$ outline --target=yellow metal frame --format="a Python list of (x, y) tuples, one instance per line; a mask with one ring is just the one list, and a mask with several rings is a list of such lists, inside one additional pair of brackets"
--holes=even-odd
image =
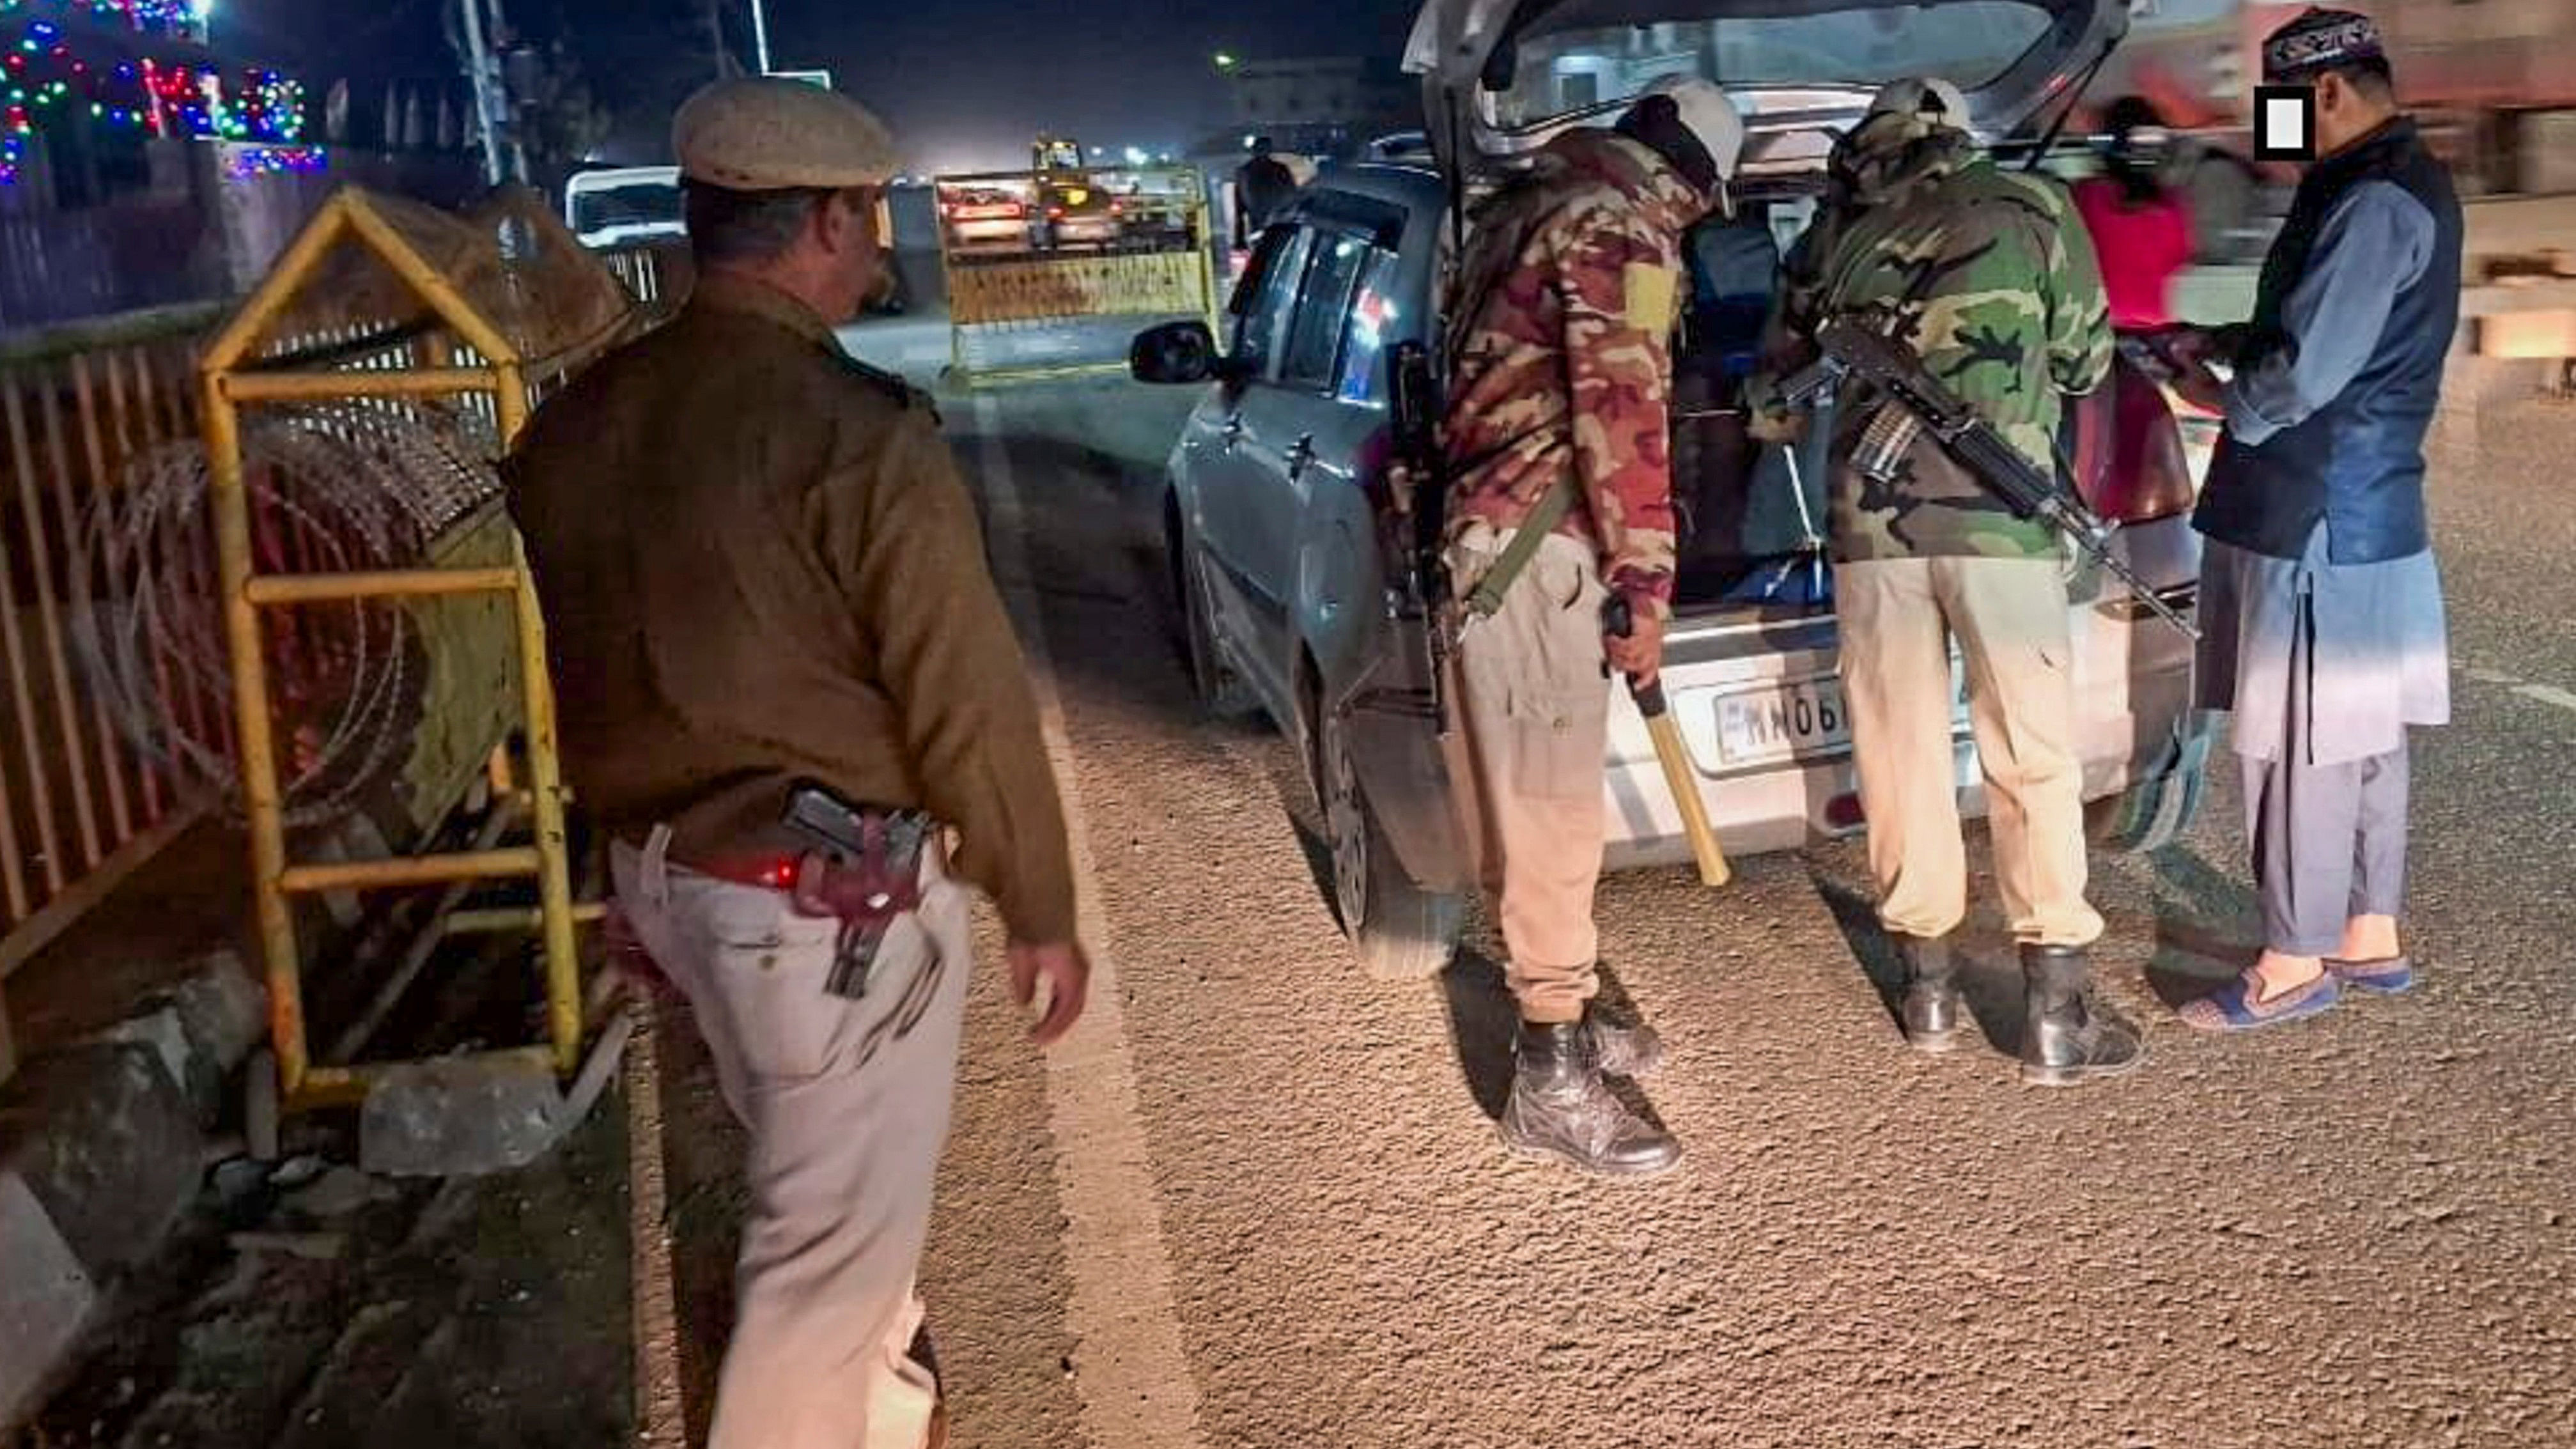
[[(539, 1052), (561, 1076), (575, 1071), (581, 1054), (584, 1014), (574, 927), (602, 911), (573, 901), (563, 787), (542, 620), (522, 544), (513, 537), (514, 566), (282, 576), (255, 573), (240, 417), (245, 405), (280, 401), (490, 394), (504, 453), (527, 421), (530, 361), (357, 192), (344, 190), (327, 203), (208, 347), (199, 369), (219, 569), (239, 731), (242, 790), (248, 819), (257, 933), (268, 985), (281, 1107), (290, 1111), (358, 1102), (387, 1065), (319, 1066), (311, 1062), (292, 898), (315, 893), (535, 877), (541, 904), (533, 911), (475, 913), (477, 929), (532, 928), (542, 939), (549, 1027), (547, 1046), (492, 1053), (517, 1060)], [(513, 599), (525, 714), (527, 779), (524, 797), (535, 840), (525, 847), (333, 864), (299, 864), (289, 861), (260, 619), (262, 608), (315, 603), (506, 592)], [(456, 367), (449, 335), (432, 335), (421, 350), (434, 365), (395, 371), (279, 371), (258, 369), (253, 349), (290, 310), (335, 247), (362, 246), (405, 284), (436, 322), (483, 361)], [(504, 795), (516, 794), (505, 745), (495, 745), (489, 780)]]
[[(1015, 383), (1124, 373), (1128, 365), (1124, 360), (976, 370), (968, 366), (966, 354), (967, 329), (976, 324), (956, 323), (952, 304), (950, 375), (968, 388), (990, 383)], [(1214, 254), (1213, 215), (1204, 183), (1196, 181), (1191, 191), (1175, 198), (1181, 205), (1195, 237), (1199, 279), (1198, 309), (1212, 334), (1222, 335), (1222, 299)], [(1035, 185), (1041, 177), (1032, 173), (975, 173), (934, 177), (931, 182), (934, 212), (944, 188), (1008, 181)], [(954, 299), (959, 262), (943, 215), (937, 219), (944, 294)], [(1180, 168), (1142, 168), (1148, 172), (1172, 171)], [(1085, 255), (1071, 260), (1090, 261), (1097, 258)], [(1023, 260), (1012, 265), (1044, 265)], [(1102, 313), (1085, 315), (1112, 316), (1127, 314)]]

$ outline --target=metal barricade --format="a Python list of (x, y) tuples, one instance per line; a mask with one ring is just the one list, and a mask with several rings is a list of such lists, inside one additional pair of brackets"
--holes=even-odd
[[(465, 518), (437, 518), (440, 546), (404, 566), (281, 573), (261, 566), (275, 518), (255, 515), (245, 442), (271, 413), (336, 408), (309, 435), (399, 465), (454, 446), (407, 435), (408, 459), (384, 453), (378, 432), (402, 433), (405, 408), (449, 407), (498, 457), (522, 428), (534, 397), (635, 324), (633, 300), (540, 203), (520, 200), (474, 225), (395, 201), (346, 190), (325, 206), (211, 343), (200, 365), (201, 404), (224, 635), (229, 648), (241, 798), (249, 829), (257, 935), (269, 986), (277, 1108), (288, 1112), (359, 1101), (399, 1063), (317, 1065), (308, 1043), (293, 900), (313, 894), (534, 878), (539, 903), (534, 910), (479, 912), (451, 929), (533, 928), (542, 940), (548, 1041), (543, 1048), (485, 1054), (517, 1065), (539, 1060), (560, 1077), (579, 1065), (585, 1025), (574, 927), (600, 910), (575, 906), (542, 621), (520, 543), (491, 497)], [(529, 845), (502, 846), (490, 835), (468, 851), (380, 860), (301, 862), (288, 859), (289, 806), (279, 776), (283, 742), (275, 735), (271, 656), (298, 646), (299, 634), (271, 619), (299, 607), (479, 597), (506, 597), (513, 629), (527, 778), (523, 789), (498, 743), (487, 767), (497, 813), (518, 805), (534, 830)], [(319, 347), (294, 345), (310, 315), (350, 316), (349, 340)]]
[(967, 385), (1124, 370), (1129, 335), (1152, 322), (1191, 318), (1217, 326), (1220, 306), (1204, 182), (1194, 170), (1143, 170), (955, 175), (934, 180), (942, 265), (950, 307), (952, 376)]

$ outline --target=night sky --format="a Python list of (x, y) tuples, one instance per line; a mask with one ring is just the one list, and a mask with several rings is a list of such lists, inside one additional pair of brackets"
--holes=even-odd
[[(1224, 93), (1209, 60), (1220, 49), (1242, 56), (1397, 55), (1416, 0), (818, 0), (768, 0), (773, 57), (780, 68), (823, 67), (893, 124), (917, 167), (939, 171), (1025, 163), (1029, 138), (1041, 130), (1066, 131), (1092, 146), (1178, 147), (1225, 126)], [(448, 70), (438, 28), (439, 0), (217, 0), (217, 43), (226, 50), (284, 65), (319, 86), (338, 74), (435, 76)], [(639, 11), (685, 9), (674, 0), (505, 0), (512, 21), (539, 35), (562, 25), (598, 43), (612, 30), (636, 31)], [(737, 0), (737, 54), (750, 58), (747, 0)]]

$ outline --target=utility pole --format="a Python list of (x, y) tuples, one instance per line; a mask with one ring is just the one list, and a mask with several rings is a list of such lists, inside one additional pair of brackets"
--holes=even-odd
[(481, 10), (482, 0), (460, 0), (478, 128), (485, 161), (486, 183), (497, 187), (505, 180), (505, 172), (496, 120), (503, 102), (493, 94), (495, 79), (484, 35)]
[(765, 0), (749, 0), (754, 34), (755, 54), (758, 71), (763, 77), (772, 73), (772, 68), (765, 9)]
[[(497, 57), (488, 62), (490, 70), (499, 78), (498, 99), (507, 118), (507, 141), (512, 174), (521, 185), (529, 184), (531, 177), (524, 136), (521, 87), (512, 80), (508, 67)], [(489, 0), (493, 43), (518, 47), (523, 42), (507, 21), (503, 0)]]

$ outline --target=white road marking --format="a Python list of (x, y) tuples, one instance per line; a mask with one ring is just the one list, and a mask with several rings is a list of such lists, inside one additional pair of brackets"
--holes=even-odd
[(1046, 744), (1062, 796), (1079, 890), (1078, 928), (1093, 957), (1087, 1014), (1070, 1040), (1050, 1054), (1047, 1094), (1059, 1192), (1068, 1222), (1066, 1249), (1072, 1289), (1067, 1326), (1077, 1340), (1076, 1363), (1083, 1429), (1092, 1449), (1199, 1449), (1205, 1442), (1197, 1418), (1196, 1389), (1180, 1339), (1170, 1263), (1140, 1118), (1112, 934), (1099, 905), (1089, 834), (1024, 540), (1025, 520), (1001, 432), (1000, 409), (989, 395), (973, 400), (980, 445), (979, 466), (991, 503), (991, 549), (997, 582), (1018, 625), (1029, 661)]
[(2510, 692), (2528, 699), (2576, 712), (2576, 693), (2550, 685), (2525, 682), (2517, 676), (2485, 667), (2467, 666), (2462, 669), (2463, 675), (2474, 682), (2504, 687)]
[(635, 1378), (635, 1443), (642, 1449), (686, 1449), (686, 1415), (681, 1371), (671, 1235), (669, 1231), (658, 1053), (659, 1019), (649, 1006), (644, 1006), (626, 1050), (623, 1069), (629, 1139), (630, 1213), (630, 1260)]

